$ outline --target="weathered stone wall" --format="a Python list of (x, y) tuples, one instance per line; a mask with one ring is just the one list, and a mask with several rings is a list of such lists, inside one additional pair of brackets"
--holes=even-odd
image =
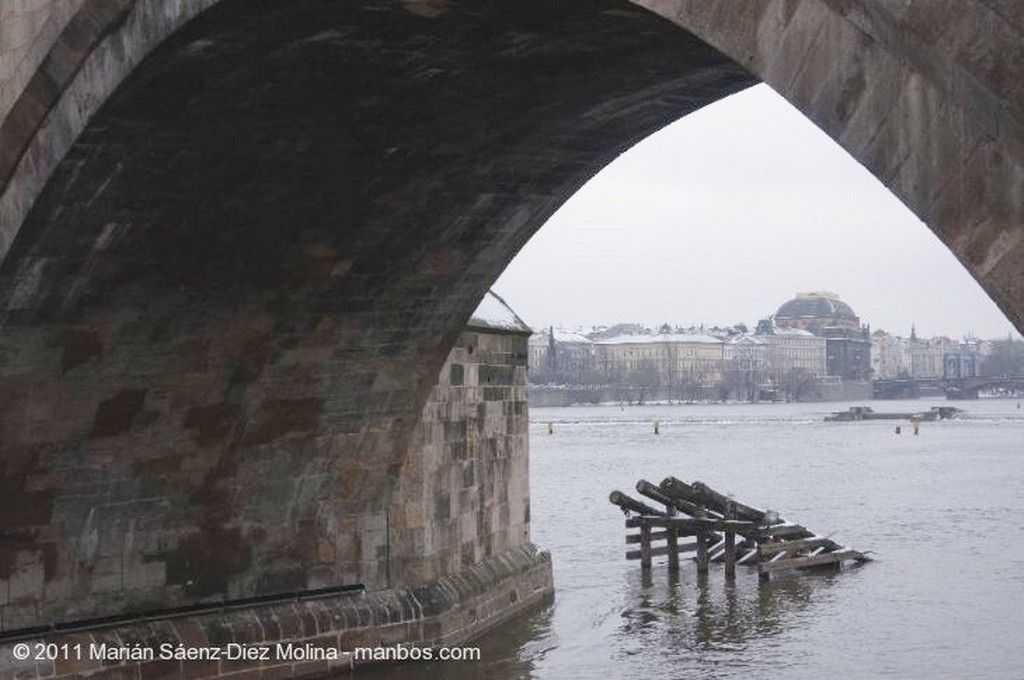
[[(979, 0), (906, 3), (893, 0), (771, 0), (766, 2), (683, 0), (634, 0), (704, 39), (773, 86), (845, 147), (915, 211), (957, 255), (1016, 324), (1024, 324), (1024, 241), (1020, 226), (1024, 205), (1021, 159), (1024, 155), (1024, 96), (1019, 69), (1024, 51), (1024, 12), (1019, 3)], [(217, 0), (6, 0), (0, 7), (0, 124), (13, 123), (7, 116), (74, 16), (88, 4), (100, 15), (111, 10), (106, 5), (131, 8), (127, 23), (86, 58), (80, 73), (68, 81), (46, 82), (60, 94), (53, 115), (35, 132), (37, 121), (28, 124), (34, 138), (25, 161), (13, 176), (14, 190), (0, 192), (0, 252), (7, 251), (42, 187), (87, 121), (127, 73), (163, 39)], [(69, 40), (53, 55), (55, 64), (67, 63), (82, 40)], [(445, 8), (420, 14), (437, 18), (447, 13)], [(30, 118), (38, 116), (39, 107), (30, 107)]]
[[(140, 495), (142, 481), (132, 477), (141, 464), (157, 476), (145, 485), (154, 492), (184, 473), (216, 478), (211, 463), (202, 461), (203, 439), (217, 441), (231, 408), (195, 411), (185, 416), (196, 439), (192, 447), (161, 451), (158, 441), (135, 438), (139, 449), (154, 452), (143, 461), (117, 461), (103, 451), (57, 473), (39, 473), (26, 466), (23, 488), (5, 487), (0, 507), (0, 632), (37, 627), (103, 612), (103, 601), (116, 596), (131, 611), (178, 605), (214, 594), (229, 600), (259, 594), (265, 586), (244, 576), (210, 581), (213, 567), (243, 574), (253, 555), (243, 541), (254, 535), (284, 545), (293, 534), (295, 552), (278, 565), (301, 564), (301, 573), (281, 578), (275, 589), (297, 590), (361, 583), (380, 589), (392, 582), (421, 584), (461, 570), (529, 542), (528, 424), (526, 373), (528, 334), (469, 328), (460, 335), (425, 406), (387, 511), (364, 502), (362, 514), (346, 499), (353, 493), (342, 486), (331, 508), (325, 508), (316, 516), (291, 518), (284, 512), (297, 487), (325, 484), (325, 473), (284, 450), (261, 445), (258, 458), (238, 462), (238, 489), (225, 492), (242, 494), (249, 500), (229, 499), (247, 514), (247, 520), (208, 539), (198, 530), (182, 534), (150, 530), (151, 524), (188, 513), (188, 507), (172, 508), (160, 497), (125, 503), (126, 498)], [(148, 394), (139, 394), (135, 402), (111, 409), (109, 418), (92, 425), (118, 431), (136, 417)], [(99, 467), (123, 486), (108, 502), (96, 503)], [(48, 538), (32, 526), (48, 512), (69, 532)], [(294, 420), (303, 418), (305, 402), (278, 404)], [(8, 455), (6, 465), (52, 466), (45, 458), (29, 462)], [(46, 489), (57, 477), (71, 495), (57, 496)], [(209, 498), (201, 508), (217, 514), (219, 505)], [(24, 544), (10, 538), (28, 530)], [(83, 571), (67, 563), (89, 565)], [(176, 539), (179, 547), (166, 553)], [(358, 480), (358, 469), (347, 474)]]
[(91, 118), (130, 72), (162, 41), (217, 0), (4, 0), (0, 9), (0, 74), (10, 73), (0, 84), (0, 260), (8, 251), (39, 193)]
[[(1017, 324), (1024, 324), (1024, 267), (1020, 10), (1010, 2), (912, 3), (824, 0), (690, 2), (650, 0), (647, 4), (729, 54), (732, 60), (667, 22), (622, 1), (428, 3), (236, 0), (85, 0), (75, 31), (24, 23), (25, 3), (2, 1), (17, 32), (42, 45), (59, 32), (42, 62), (40, 46), (3, 56), (4, 63), (40, 63), (22, 93), (26, 116), (4, 116), (2, 134), (26, 141), (0, 199), (0, 428), (0, 625), (8, 627), (355, 582), (386, 589), (442, 568), (434, 557), (391, 569), (389, 507), (422, 408), (445, 358), (481, 295), (522, 245), (580, 185), (624, 149), (670, 121), (756, 81), (745, 67), (764, 77), (877, 174), (945, 240)], [(449, 524), (470, 525), (441, 476), (430, 491), (449, 491)], [(486, 532), (480, 529), (470, 546), (475, 557)]]
[(633, 0), (695, 34), (763, 79), (843, 147), (893, 192), (946, 244), (1018, 328), (1024, 328), (1024, 74), (1024, 4), (994, 0), (944, 0), (932, 2), (904, 2), (897, 0), (772, 0), (758, 1)]
[(526, 370), (527, 335), (470, 329), (463, 332), (454, 346), (423, 411), (397, 486), (390, 514), (392, 568), (417, 582), (452, 573), (506, 550), (526, 544), (529, 539), (528, 422)]
[[(155, 617), (121, 624), (42, 634), (26, 640), (31, 657), (23, 660), (14, 654), (15, 641), (0, 643), (0, 680), (31, 680), (49, 678), (109, 680), (231, 677), (243, 680), (266, 678), (321, 677), (329, 673), (342, 673), (362, 663), (354, 654), (356, 647), (437, 647), (462, 645), (491, 628), (552, 598), (551, 556), (527, 544), (420, 586), (381, 592), (332, 595), (175, 616)], [(102, 648), (148, 650), (154, 660), (104, 658)], [(197, 660), (161, 659), (160, 654), (200, 653), (210, 655), (211, 648), (219, 658)], [(263, 651), (264, 658), (239, 658), (241, 648)], [(303, 659), (306, 647), (316, 648)]]
[[(267, 318), (242, 312), (219, 322), (219, 337), (197, 336), (181, 326), (164, 326), (163, 337), (153, 337), (161, 316), (97, 320), (63, 331), (56, 346), (31, 333), (9, 334), (0, 354), (4, 380), (0, 405), (0, 625), (5, 631), (100, 615), (345, 584), (388, 587), (386, 491), (366, 480), (386, 478), (392, 441), (364, 425), (365, 445), (355, 453), (348, 446), (354, 434), (323, 429), (321, 420), (343, 421), (356, 396), (331, 389), (334, 371), (356, 370), (342, 358), (332, 360), (331, 316), (313, 324), (311, 332), (285, 347), (273, 341)], [(247, 392), (260, 394), (260, 405), (250, 412), (238, 399)], [(77, 440), (71, 447), (52, 446), (54, 436)], [(164, 379), (143, 378), (160, 365)], [(96, 360), (102, 354), (110, 362), (103, 369)], [(52, 420), (62, 422), (59, 430), (43, 424)], [(362, 373), (372, 379), (376, 372), (364, 366)]]
[(84, 0), (4, 0), (0, 5), (0, 122), (6, 117), (12, 106), (44, 59), (62, 29), (71, 17), (83, 4)]
[[(510, 481), (525, 483), (525, 470), (494, 432), (515, 415), (485, 403), (475, 430), (462, 432), (455, 416), (437, 415), (434, 426), (482, 447), (474, 463), (424, 460), (431, 496), (421, 515), (389, 512), (422, 409), (451, 348), (490, 282), (510, 256), (581, 183), (635, 140), (717, 96), (750, 84), (749, 75), (668, 23), (617, 0), (522, 5), (503, 2), (455, 4), (434, 18), (389, 0), (360, 2), (224, 0), (182, 28), (132, 68), (196, 1), (88, 0), (88, 6), (131, 12), (87, 57), (18, 166), (48, 181), (24, 222), (9, 221), (17, 236), (0, 269), (0, 620), (4, 630), (359, 583), (376, 592), (418, 582), (523, 540), (526, 510)], [(72, 144), (67, 154), (45, 140), (50, 131)], [(3, 194), (31, 203), (14, 183)]]
[[(526, 387), (527, 333), (473, 327), (461, 333), (424, 408), (387, 514), (342, 517), (353, 524), (340, 542), (320, 539), (315, 544), (318, 565), (310, 570), (312, 576), (327, 570), (323, 585), (329, 585), (337, 567), (362, 554), (372, 555), (375, 568), (402, 574), (407, 588), (313, 596), (297, 601), (245, 605), (186, 615), (148, 614), (141, 620), (114, 625), (96, 624), (70, 632), (23, 636), (34, 651), (46, 644), (57, 645), (57, 658), (20, 660), (14, 656), (14, 639), (0, 645), (0, 680), (75, 677), (211, 677), (250, 672), (276, 677), (295, 677), (344, 670), (357, 663), (353, 648), (405, 644), (426, 647), (458, 645), (553, 595), (550, 557), (529, 543), (528, 413)], [(56, 560), (63, 548), (55, 544), (49, 554), (18, 553), (17, 576), (4, 582), (5, 606), (0, 609), (0, 624), (8, 622), (7, 630), (51, 623), (55, 613), (45, 605), (47, 591), (55, 586), (45, 560)], [(167, 647), (224, 649), (225, 658), (209, 661), (157, 660), (121, 662), (101, 659), (92, 651), (101, 643), (116, 648), (141, 647), (158, 654)], [(112, 593), (139, 578), (161, 587), (169, 578), (164, 565), (128, 564), (115, 573), (99, 572)], [(102, 564), (119, 560), (136, 533), (133, 524), (113, 524), (129, 534), (119, 541), (104, 522), (96, 522), (96, 544), (113, 543), (113, 552)], [(272, 513), (281, 511), (273, 489), (252, 479), (246, 490), (269, 509), (260, 524), (263, 531), (275, 531)], [(338, 649), (338, 661), (284, 658), (283, 647), (308, 647)], [(227, 656), (231, 644), (270, 648), (266, 659), (241, 660)], [(306, 476), (282, 467), (267, 467), (263, 476), (288, 484), (309, 482)], [(225, 535), (225, 546), (204, 545), (210, 559), (240, 548)], [(28, 617), (28, 608), (49, 618)], [(8, 511), (26, 512), (21, 502)]]

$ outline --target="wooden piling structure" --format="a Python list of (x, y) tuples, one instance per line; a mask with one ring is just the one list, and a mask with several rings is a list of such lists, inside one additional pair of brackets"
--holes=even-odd
[(652, 566), (651, 541), (651, 529), (650, 524), (646, 523), (641, 526), (641, 545), (640, 552), (641, 568), (644, 570), (650, 570)]
[[(724, 562), (725, 577), (730, 580), (735, 578), (736, 568), (736, 548), (735, 543), (736, 533), (730, 529), (725, 532)], [(735, 513), (731, 500), (726, 507), (726, 519), (733, 520)]]
[[(872, 559), (864, 553), (847, 548), (800, 525), (783, 520), (772, 513), (739, 502), (700, 482), (688, 483), (669, 476), (658, 486), (644, 480), (637, 481), (637, 492), (663, 509), (633, 498), (620, 491), (613, 491), (608, 499), (627, 514), (626, 529), (639, 529), (639, 533), (627, 533), (626, 545), (639, 544), (639, 549), (626, 550), (626, 558), (640, 560), (642, 572), (650, 573), (655, 557), (666, 556), (670, 573), (680, 569), (680, 553), (693, 552), (698, 574), (707, 574), (711, 563), (723, 562), (726, 579), (734, 580), (737, 565), (756, 566), (761, 580), (768, 580), (771, 574), (784, 570), (839, 565), (846, 561), (862, 563)], [(693, 542), (680, 542), (682, 537), (693, 537)]]
[[(709, 566), (709, 539), (708, 532), (699, 530), (696, 535), (697, 543), (696, 564), (698, 573), (707, 573)], [(704, 508), (698, 506), (696, 519), (701, 519), (705, 517), (706, 513)]]
[[(637, 484), (637, 491), (665, 505), (666, 516), (670, 518), (676, 516), (678, 511), (673, 502), (649, 483), (641, 479)], [(679, 558), (678, 529), (673, 526), (665, 528), (668, 554), (668, 570), (672, 573), (679, 572)]]

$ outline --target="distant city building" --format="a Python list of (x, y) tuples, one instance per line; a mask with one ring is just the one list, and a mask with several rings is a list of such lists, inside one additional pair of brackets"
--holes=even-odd
[(784, 303), (778, 310), (774, 318), (778, 327), (801, 329), (826, 339), (826, 375), (848, 381), (868, 380), (872, 375), (871, 353), (871, 339), (868, 327), (861, 325), (860, 320), (851, 307), (840, 299), (837, 294), (826, 292), (797, 293), (795, 298)]
[(975, 340), (966, 340), (959, 343), (957, 347), (944, 353), (944, 370), (943, 377), (947, 379), (955, 379), (975, 377), (979, 376), (982, 356), (981, 349), (981, 343)]
[(856, 332), (860, 331), (860, 320), (849, 305), (841, 301), (838, 295), (828, 292), (809, 292), (807, 293), (797, 293), (796, 297), (780, 306), (774, 317), (777, 326), (785, 328), (799, 328), (820, 336), (825, 336), (825, 329), (835, 329)]
[(555, 387), (595, 400), (675, 400), (734, 399), (753, 402), (762, 399), (858, 399), (871, 394), (870, 380), (916, 379), (929, 380), (974, 377), (982, 373), (982, 360), (994, 345), (972, 339), (959, 342), (941, 337), (920, 340), (913, 325), (908, 339), (863, 326), (853, 309), (831, 292), (800, 293), (779, 307), (776, 314), (760, 321), (752, 334), (743, 323), (724, 328), (701, 325), (682, 327), (663, 323), (656, 330), (634, 323), (597, 327), (588, 332), (550, 327), (535, 333), (529, 340), (529, 379), (533, 384)]
[(530, 339), (528, 350), (531, 382), (537, 383), (580, 384), (590, 381), (590, 373), (595, 367), (593, 344), (590, 339), (578, 332), (550, 327), (546, 332), (535, 333)]
[(827, 375), (837, 377), (845, 381), (858, 381), (870, 379), (872, 375), (871, 358), (871, 340), (869, 331), (866, 327), (858, 331), (840, 331), (836, 329), (825, 329), (826, 349), (826, 367)]
[(906, 379), (929, 380), (975, 377), (981, 374), (981, 362), (991, 344), (973, 339), (957, 341), (944, 337), (922, 339), (917, 336), (916, 328), (912, 327), (909, 339), (891, 335), (882, 331), (872, 332), (871, 359), (874, 378), (880, 380)]
[(722, 381), (723, 341), (717, 337), (695, 334), (659, 334), (655, 335), (627, 335), (594, 339), (595, 357), (600, 371), (608, 383), (627, 384), (668, 391), (669, 397), (687, 400), (706, 398), (717, 391)]
[(955, 341), (945, 337), (937, 337), (929, 339), (919, 339), (916, 335), (916, 330), (912, 330), (909, 346), (911, 361), (911, 377), (915, 379), (936, 379), (943, 378), (945, 373), (945, 356), (948, 352), (955, 351), (958, 345)]
[(766, 368), (767, 346), (763, 340), (752, 334), (745, 333), (725, 338), (723, 346), (723, 376), (729, 397), (745, 401), (758, 401), (766, 379)]
[(880, 330), (872, 332), (871, 355), (872, 378), (883, 380), (906, 379), (912, 377), (910, 343), (906, 338), (895, 336)]
[(801, 328), (780, 327), (770, 318), (759, 322), (754, 336), (765, 345), (765, 372), (766, 378), (776, 384), (784, 384), (798, 374), (810, 379), (820, 379), (826, 375), (826, 339)]

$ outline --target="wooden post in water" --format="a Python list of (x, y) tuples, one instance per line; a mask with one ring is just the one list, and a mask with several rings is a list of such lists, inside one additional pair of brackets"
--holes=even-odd
[[(697, 573), (707, 574), (709, 567), (709, 537), (707, 531), (701, 530), (696, 533), (696, 542), (697, 546), (696, 557)], [(705, 511), (702, 505), (697, 508), (697, 518), (701, 518), (705, 517)]]
[[(736, 572), (736, 535), (734, 531), (726, 530), (724, 536), (724, 564), (725, 576), (727, 580), (734, 580)], [(725, 518), (731, 520), (735, 519), (735, 513), (732, 501), (727, 504)]]
[(640, 529), (641, 545), (640, 549), (641, 555), (641, 567), (642, 571), (649, 571), (652, 566), (651, 541), (651, 529), (650, 524), (642, 521)]
[(759, 575), (759, 580), (762, 582), (770, 581), (770, 573), (766, 571), (762, 571), (761, 566), (765, 558), (762, 549), (762, 542), (759, 540), (757, 548), (757, 560)]
[[(668, 551), (668, 569), (670, 573), (679, 572), (678, 530), (672, 526), (666, 530), (666, 536)], [(670, 501), (666, 505), (666, 512), (668, 517), (673, 517), (677, 515), (677, 510)]]

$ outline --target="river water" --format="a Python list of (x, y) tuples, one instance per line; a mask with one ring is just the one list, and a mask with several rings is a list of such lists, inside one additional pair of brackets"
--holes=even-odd
[[(399, 667), (371, 673), (378, 677), (517, 678), (1024, 678), (1024, 412), (1013, 399), (956, 403), (968, 410), (961, 419), (923, 424), (917, 437), (905, 423), (897, 436), (894, 422), (825, 423), (822, 417), (852, 404), (683, 405), (532, 409), (531, 416), (532, 540), (554, 556), (555, 603), (498, 629), (480, 641), (483, 661)], [(677, 578), (670, 578), (662, 558), (656, 558), (650, 581), (643, 582), (638, 561), (625, 561), (623, 514), (606, 499), (614, 488), (638, 497), (633, 488), (640, 477), (657, 483), (670, 474), (686, 481), (699, 480), (748, 504), (779, 510), (780, 515), (858, 550), (873, 551), (876, 562), (837, 571), (787, 574), (764, 583), (741, 565), (734, 584), (727, 584), (718, 564), (703, 578), (686, 559)], [(876, 411), (915, 411), (948, 402), (872, 402)]]

